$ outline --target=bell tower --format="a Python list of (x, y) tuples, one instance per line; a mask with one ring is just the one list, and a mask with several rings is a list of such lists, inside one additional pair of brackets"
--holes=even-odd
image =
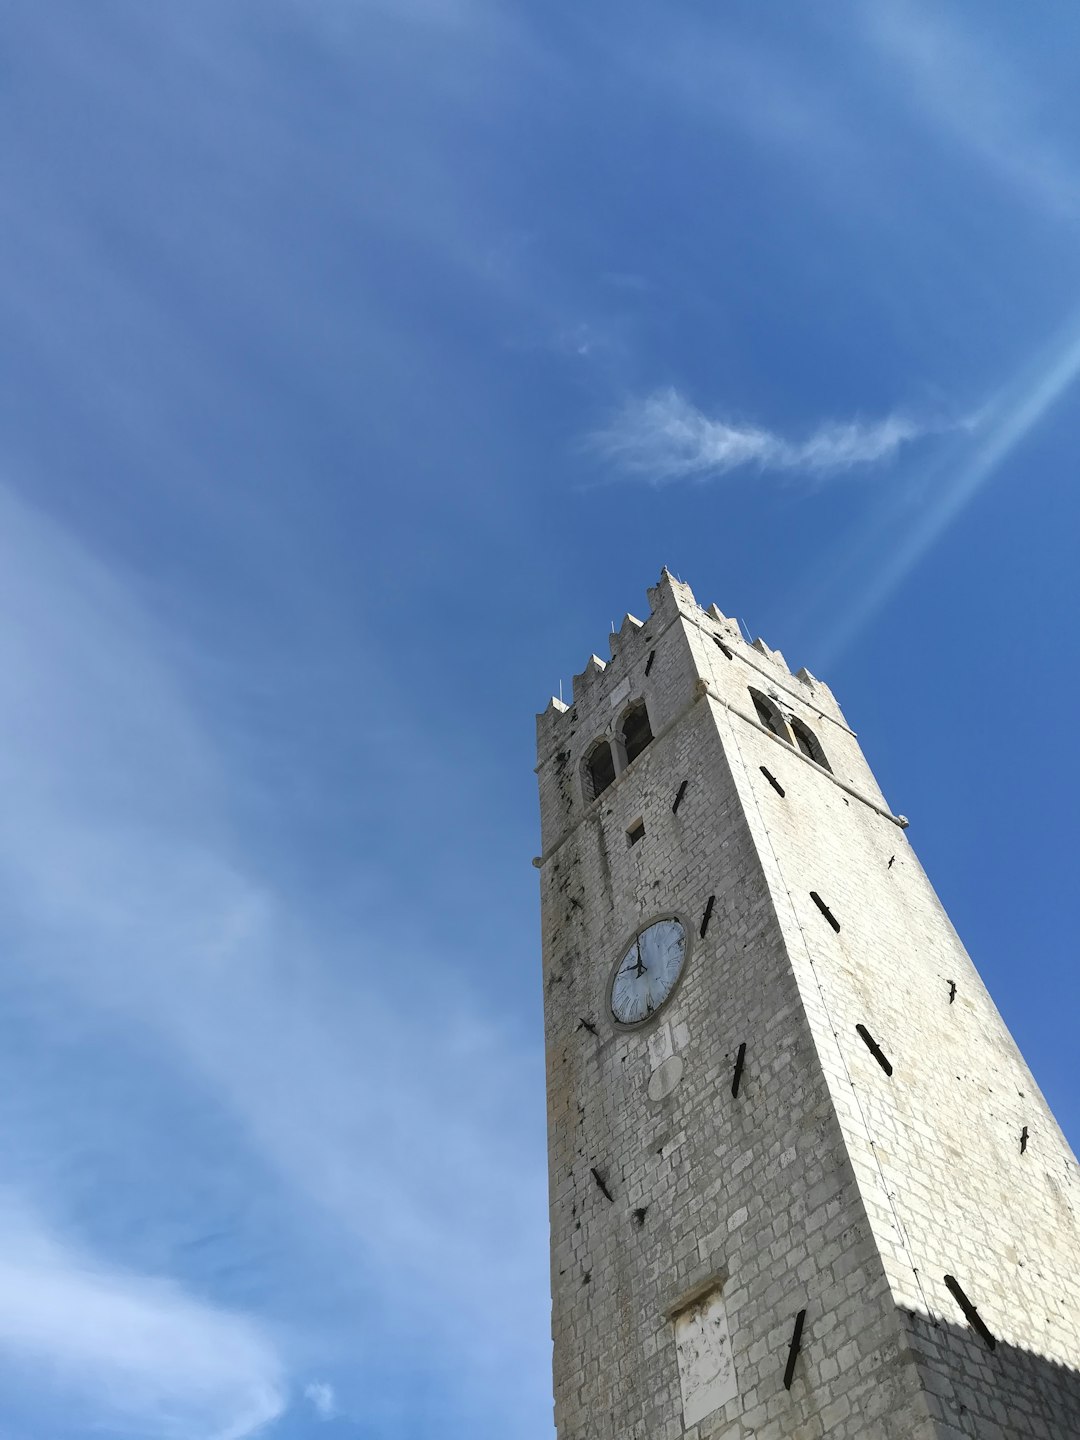
[(543, 953), (547, 1062), (555, 1415), (559, 1440), (1059, 1440), (1080, 1434), (1080, 1170), (975, 970), (828, 687), (759, 641), (747, 645), (734, 623), (665, 571), (650, 594), (647, 620), (625, 617), (606, 664), (595, 656), (575, 679), (572, 706), (554, 700), (538, 719)]

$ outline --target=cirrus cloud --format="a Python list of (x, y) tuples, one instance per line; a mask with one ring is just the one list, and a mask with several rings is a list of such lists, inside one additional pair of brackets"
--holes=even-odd
[(309, 1400), (317, 1416), (322, 1420), (332, 1420), (338, 1415), (335, 1390), (328, 1382), (314, 1381), (305, 1386), (304, 1393), (305, 1398)]
[(143, 1276), (103, 1263), (60, 1239), (15, 1198), (0, 1196), (0, 1341), (7, 1365), (20, 1362), (48, 1370), (52, 1390), (77, 1396), (116, 1431), (159, 1440), (186, 1440), (197, 1433), (207, 1440), (243, 1440), (280, 1416), (286, 1405), (283, 1368), (274, 1344), (250, 1318), (197, 1300), (172, 1281)]
[(861, 419), (822, 423), (803, 439), (793, 440), (766, 429), (708, 416), (671, 386), (626, 404), (613, 421), (590, 437), (591, 447), (605, 459), (627, 474), (659, 481), (717, 476), (748, 467), (761, 471), (800, 472), (819, 479), (893, 461), (905, 446), (934, 433), (957, 428), (957, 424), (925, 423), (896, 412), (869, 422)]

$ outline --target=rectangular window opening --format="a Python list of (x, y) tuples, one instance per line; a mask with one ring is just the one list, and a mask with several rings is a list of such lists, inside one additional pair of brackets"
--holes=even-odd
[(645, 827), (642, 819), (638, 819), (627, 830), (627, 841), (629, 848), (635, 845), (645, 836)]
[(840, 929), (840, 924), (829, 908), (817, 892), (810, 892), (810, 897), (835, 932), (839, 933)]
[(655, 649), (650, 651), (646, 663), (644, 670), (645, 677), (649, 675), (655, 658)]
[(893, 1066), (863, 1024), (857, 1024), (855, 1028), (860, 1037), (864, 1042), (887, 1076), (893, 1075)]
[(785, 791), (773, 774), (764, 766), (759, 767), (761, 772), (772, 787), (781, 797), (785, 797)]

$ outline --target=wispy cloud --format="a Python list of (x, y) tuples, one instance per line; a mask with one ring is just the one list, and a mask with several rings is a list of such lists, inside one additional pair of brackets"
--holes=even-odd
[(1046, 118), (1054, 113), (1044, 94), (1030, 84), (1002, 46), (994, 46), (991, 26), (965, 26), (955, 13), (949, 17), (941, 6), (925, 6), (910, 0), (877, 0), (855, 6), (858, 27), (884, 68), (899, 78), (905, 99), (935, 134), (961, 149), (995, 178), (1057, 220), (1080, 218), (1080, 170), (1070, 149), (1068, 130), (1057, 136)]
[(803, 439), (792, 439), (762, 428), (708, 416), (672, 387), (628, 403), (609, 425), (590, 436), (590, 445), (605, 459), (629, 475), (660, 481), (684, 478), (707, 478), (746, 468), (777, 472), (799, 472), (812, 477), (835, 476), (892, 462), (904, 446), (950, 426), (927, 424), (896, 412), (878, 420), (854, 420), (822, 423)]
[(113, 1429), (169, 1440), (186, 1440), (195, 1434), (208, 1440), (241, 1440), (281, 1415), (285, 1405), (281, 1363), (272, 1342), (247, 1318), (201, 1303), (170, 1282), (138, 1276), (103, 1265), (61, 1241), (17, 1203), (6, 1197), (0, 1203), (0, 1342), (6, 1358), (19, 1357), (48, 1370), (52, 1389), (68, 1391)]
[(335, 1391), (331, 1385), (325, 1382), (311, 1382), (304, 1388), (304, 1395), (310, 1402), (317, 1416), (323, 1420), (329, 1420), (335, 1418), (338, 1413)]
[[(0, 884), (7, 900), (0, 922), (0, 984), (33, 976), (36, 1021), (46, 1035), (76, 995), (79, 1014), (104, 1014), (121, 1033), (152, 1037), (157, 1074), (143, 1065), (137, 1084), (152, 1115), (154, 1084), (195, 1088), (236, 1132), (240, 1163), (273, 1178), (304, 1217), (303, 1244), (373, 1303), (339, 1318), (354, 1355), (349, 1373), (364, 1365), (369, 1416), (397, 1402), (377, 1368), (393, 1337), (421, 1327), (438, 1337), (443, 1403), (458, 1405), (464, 1423), (484, 1413), (507, 1438), (544, 1434), (541, 1344), (546, 1269), (542, 1153), (520, 1137), (526, 1096), (534, 1094), (540, 1059), (436, 958), (369, 924), (360, 939), (327, 929), (316, 936), (229, 838), (214, 753), (169, 662), (170, 645), (124, 588), (88, 552), (0, 488), (0, 783), (9, 786), (0, 825)], [(131, 1390), (140, 1436), (179, 1440), (246, 1435), (273, 1406), (277, 1390), (247, 1383), (248, 1367), (237, 1364), (242, 1407), (221, 1388), (221, 1421), (210, 1422), (214, 1372), (190, 1394), (208, 1407), (205, 1419), (190, 1408), (174, 1422), (153, 1388)], [(246, 1357), (242, 1327), (215, 1326), (215, 1312), (191, 1312), (189, 1353), (203, 1355), (195, 1320), (206, 1319), (206, 1350)], [(50, 1190), (39, 1159), (8, 1152), (3, 1169), (23, 1187)], [(26, 1351), (20, 1373), (50, 1366), (64, 1336), (44, 1329), (40, 1349)], [(378, 979), (388, 954), (411, 980), (408, 999)], [(153, 1297), (168, 1293), (136, 1278), (121, 1293)], [(291, 1333), (307, 1364), (324, 1359)], [(98, 1394), (86, 1410), (97, 1424), (105, 1403)], [(196, 1191), (212, 1178), (189, 1172), (184, 1181)], [(0, 1212), (0, 1283), (3, 1278), (5, 1216)]]

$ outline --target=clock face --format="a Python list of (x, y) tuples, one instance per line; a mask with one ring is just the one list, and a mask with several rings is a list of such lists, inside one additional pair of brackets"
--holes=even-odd
[(617, 968), (611, 984), (611, 1010), (616, 1020), (623, 1024), (635, 1024), (647, 1020), (663, 1005), (671, 993), (685, 961), (687, 946), (685, 929), (676, 918), (667, 918), (651, 924), (638, 935)]

